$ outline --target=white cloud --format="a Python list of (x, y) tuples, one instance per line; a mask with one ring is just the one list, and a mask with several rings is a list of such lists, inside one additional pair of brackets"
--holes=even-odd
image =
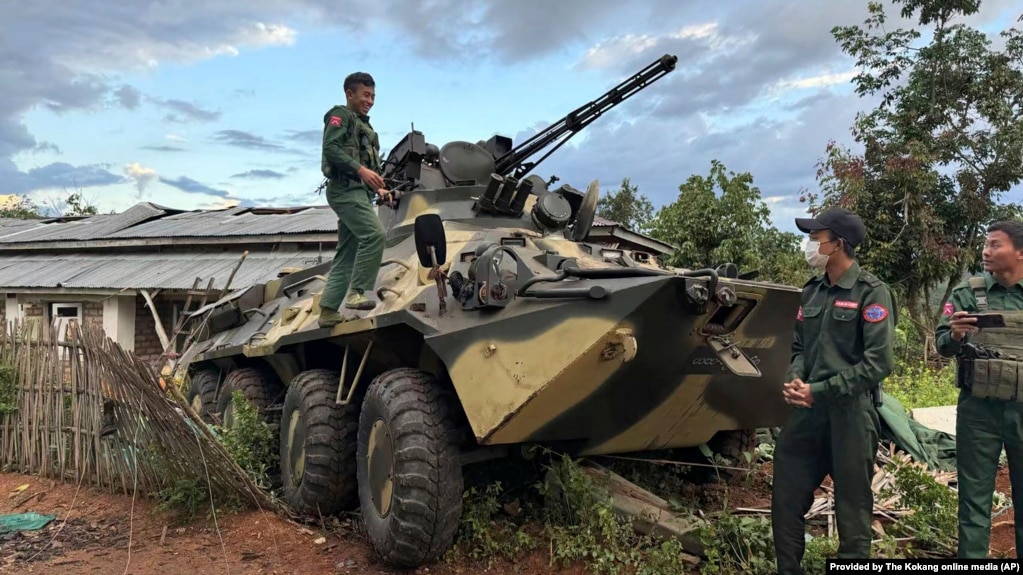
[(721, 32), (717, 21), (685, 26), (674, 32), (662, 35), (632, 34), (612, 37), (596, 44), (586, 51), (577, 65), (582, 68), (607, 68), (618, 67), (657, 46), (669, 41), (682, 42), (690, 42), (705, 46), (712, 52), (751, 41), (753, 38), (729, 37)]
[(216, 210), (232, 208), (240, 204), (240, 200), (236, 199), (231, 199), (219, 198), (214, 200), (203, 202), (198, 204), (198, 209), (212, 210)]
[(825, 88), (836, 85), (848, 83), (858, 73), (855, 71), (846, 71), (846, 72), (822, 74), (813, 76), (792, 79), (782, 80), (776, 83), (770, 90), (773, 92), (781, 92), (798, 89), (819, 88)]
[(151, 168), (145, 167), (138, 163), (132, 163), (125, 166), (123, 170), (126, 176), (133, 180), (140, 197), (144, 194), (146, 187), (158, 177), (157, 171)]

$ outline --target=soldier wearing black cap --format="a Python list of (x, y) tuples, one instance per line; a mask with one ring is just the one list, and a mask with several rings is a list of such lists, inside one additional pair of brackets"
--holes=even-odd
[(796, 219), (797, 228), (810, 235), (804, 251), (808, 264), (821, 272), (804, 285), (795, 325), (791, 365), (783, 393), (787, 402), (796, 407), (778, 438), (775, 449), (772, 506), (772, 521), (779, 574), (803, 574), (801, 563), (805, 548), (805, 516), (813, 502), (813, 493), (828, 474), (834, 483), (840, 558), (868, 558), (870, 553), (873, 494), (871, 487), (879, 432), (879, 419), (872, 394), (892, 370), (894, 323), (891, 292), (883, 282), (861, 269), (855, 258), (855, 248), (867, 235), (860, 217), (842, 208), (833, 208), (812, 219)]

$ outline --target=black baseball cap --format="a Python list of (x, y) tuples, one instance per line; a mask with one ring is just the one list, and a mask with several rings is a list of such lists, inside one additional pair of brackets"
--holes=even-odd
[(866, 236), (865, 227), (860, 217), (846, 209), (838, 207), (834, 207), (822, 213), (815, 218), (795, 218), (795, 224), (804, 233), (828, 229), (835, 233), (854, 247), (860, 244)]

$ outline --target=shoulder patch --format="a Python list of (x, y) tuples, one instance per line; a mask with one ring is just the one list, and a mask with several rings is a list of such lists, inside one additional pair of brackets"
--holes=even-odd
[(875, 303), (867, 306), (863, 311), (863, 317), (867, 322), (874, 323), (880, 322), (889, 316), (887, 308), (880, 304)]
[(943, 309), (943, 316), (951, 316), (955, 312), (955, 308), (953, 302), (946, 302)]
[(803, 321), (804, 317), (803, 314), (803, 310), (802, 306), (799, 306), (797, 314), (797, 321)]
[(342, 125), (342, 121), (340, 116), (336, 115), (332, 115), (329, 120), (330, 125), (334, 127), (339, 127)]

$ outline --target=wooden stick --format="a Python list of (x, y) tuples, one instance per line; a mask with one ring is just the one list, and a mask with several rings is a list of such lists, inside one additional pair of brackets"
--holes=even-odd
[(144, 289), (140, 291), (147, 303), (153, 316), (155, 324), (155, 328), (162, 345), (165, 350), (169, 347), (169, 339), (164, 329), (161, 318), (160, 318), (153, 299), (148, 290)]
[(242, 255), (240, 259), (232, 270), (226, 282), (219, 295), (218, 299), (223, 298), (227, 294), (235, 276), (238, 271), (249, 254), (247, 249)]

